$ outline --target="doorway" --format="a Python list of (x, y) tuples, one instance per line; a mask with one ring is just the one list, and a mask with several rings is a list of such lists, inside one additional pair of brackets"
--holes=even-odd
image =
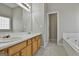
[(49, 42), (56, 43), (57, 43), (57, 13), (51, 13), (53, 14), (49, 14)]

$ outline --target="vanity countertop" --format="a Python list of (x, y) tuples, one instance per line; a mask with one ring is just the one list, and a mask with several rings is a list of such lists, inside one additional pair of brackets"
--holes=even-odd
[[(40, 35), (42, 34), (40, 33), (33, 33), (31, 34), (23, 33), (18, 37), (22, 37), (14, 41), (2, 43), (1, 41), (0, 44), (0, 50), (7, 48), (11, 46), (19, 43), (29, 39), (35, 36)], [(16, 34), (15, 33), (15, 35), (16, 35)]]

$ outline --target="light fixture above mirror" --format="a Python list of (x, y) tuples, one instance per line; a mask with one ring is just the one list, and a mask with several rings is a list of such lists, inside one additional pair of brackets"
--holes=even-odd
[(17, 3), (19, 6), (30, 12), (31, 6), (27, 3)]

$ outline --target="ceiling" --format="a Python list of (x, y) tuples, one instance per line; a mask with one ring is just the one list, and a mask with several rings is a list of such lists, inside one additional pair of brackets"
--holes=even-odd
[(18, 6), (16, 3), (2, 3), (5, 5), (11, 8), (14, 8)]

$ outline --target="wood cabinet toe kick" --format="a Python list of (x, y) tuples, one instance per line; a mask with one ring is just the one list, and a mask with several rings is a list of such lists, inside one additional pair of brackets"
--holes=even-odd
[(35, 55), (35, 54), (39, 49), (41, 45), (41, 35), (36, 35), (38, 36), (33, 37), (30, 39), (24, 41), (18, 44), (16, 44), (5, 49), (0, 50), (0, 52), (4, 54), (4, 55), (11, 56), (31, 56)]

